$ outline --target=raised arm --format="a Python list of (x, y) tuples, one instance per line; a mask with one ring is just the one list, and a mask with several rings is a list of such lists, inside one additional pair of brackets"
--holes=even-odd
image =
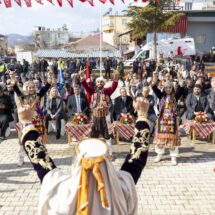
[(16, 93), (18, 97), (23, 97), (24, 95), (21, 91), (17, 85), (18, 84), (14, 84), (13, 87), (14, 92)]
[(135, 183), (137, 183), (146, 164), (148, 155), (149, 140), (150, 134), (150, 130), (148, 122), (140, 121), (136, 123), (135, 127), (137, 131), (133, 139), (133, 143), (130, 148), (130, 153), (127, 155), (125, 160), (121, 168), (121, 170), (128, 172), (132, 175), (133, 178)]
[(155, 95), (160, 99), (163, 97), (163, 93), (162, 92), (157, 86), (158, 85), (154, 85), (153, 87), (152, 85), (152, 89)]
[(47, 93), (51, 86), (51, 84), (49, 83), (45, 83), (47, 84), (43, 87), (41, 89), (37, 95), (41, 98)]
[(110, 87), (106, 88), (104, 88), (104, 93), (109, 96), (111, 96), (111, 95), (116, 89), (118, 85), (118, 74), (114, 74), (113, 77), (112, 85)]
[(83, 87), (88, 94), (93, 95), (91, 94), (95, 93), (95, 89), (90, 85), (88, 85), (85, 79), (82, 79), (81, 82), (82, 87)]
[(34, 170), (36, 171), (39, 178), (42, 184), (42, 182), (44, 177), (47, 173), (56, 168), (56, 167), (53, 161), (50, 157), (47, 152), (47, 150), (43, 144), (41, 144), (39, 137), (39, 133), (31, 123), (32, 117), (34, 113), (34, 108), (29, 105), (26, 105), (18, 108), (18, 111), (19, 119), (23, 126), (21, 138), (21, 142), (28, 157), (33, 166)]

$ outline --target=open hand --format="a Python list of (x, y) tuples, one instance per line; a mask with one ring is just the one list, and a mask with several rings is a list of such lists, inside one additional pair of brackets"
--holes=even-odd
[(22, 124), (31, 123), (32, 121), (33, 116), (34, 114), (34, 110), (36, 109), (32, 108), (32, 106), (28, 104), (29, 105), (25, 105), (18, 107), (18, 112), (19, 120)]

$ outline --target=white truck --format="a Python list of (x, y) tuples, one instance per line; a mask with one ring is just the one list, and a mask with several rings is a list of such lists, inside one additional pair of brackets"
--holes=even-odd
[[(192, 56), (196, 54), (195, 44), (193, 38), (185, 37), (186, 38), (178, 39), (173, 38), (167, 39), (165, 39), (157, 41), (157, 57), (158, 59), (160, 55), (162, 55), (164, 59), (170, 57), (176, 56), (179, 55), (179, 51), (180, 55), (185, 57), (188, 56)], [(134, 64), (133, 63), (135, 60), (140, 58), (147, 62), (156, 58), (154, 56), (153, 46), (153, 42), (148, 43), (142, 47), (140, 51), (130, 59), (125, 61), (124, 63), (125, 67), (130, 67)]]

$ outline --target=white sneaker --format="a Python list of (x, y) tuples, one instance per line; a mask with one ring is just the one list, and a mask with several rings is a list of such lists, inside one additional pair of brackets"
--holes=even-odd
[(19, 159), (17, 165), (19, 167), (21, 167), (24, 163), (24, 159)]
[(175, 157), (171, 157), (171, 161), (173, 166), (175, 166), (179, 163), (177, 163), (177, 158)]
[(156, 163), (160, 162), (162, 158), (162, 155), (157, 155), (154, 161)]

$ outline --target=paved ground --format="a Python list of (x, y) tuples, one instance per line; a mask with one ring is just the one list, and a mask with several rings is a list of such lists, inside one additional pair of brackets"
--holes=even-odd
[[(205, 142), (197, 141), (197, 145), (193, 145), (184, 137), (178, 166), (172, 167), (169, 160), (168, 155), (160, 164), (154, 164), (153, 161), (155, 154), (151, 146), (148, 162), (146, 167), (137, 186), (139, 201), (139, 215), (157, 215), (161, 214), (170, 215), (175, 215), (179, 214), (186, 215), (215, 215), (215, 173), (212, 171), (215, 166), (215, 146)], [(16, 166), (18, 146), (15, 132), (10, 139), (0, 143), (0, 215), (35, 215), (37, 211), (38, 198), (40, 190), (40, 185), (37, 177), (26, 157), (26, 163), (21, 169)], [(47, 145), (49, 151), (58, 166), (66, 172), (69, 172), (72, 159), (73, 152), (72, 148), (66, 144), (66, 137), (57, 144), (54, 136), (51, 136)], [(114, 147), (114, 151), (117, 158), (114, 164), (118, 170), (129, 148), (129, 144), (122, 143)]]

